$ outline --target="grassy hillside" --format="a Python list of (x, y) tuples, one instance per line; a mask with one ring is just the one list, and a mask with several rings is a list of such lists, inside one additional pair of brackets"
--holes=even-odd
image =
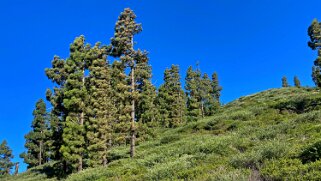
[[(102, 180), (250, 180), (285, 180), (321, 180), (321, 142), (321, 93), (314, 89), (306, 88), (284, 88), (270, 90), (238, 99), (226, 105), (214, 117), (208, 117), (175, 129), (155, 129), (156, 138), (142, 143), (137, 148), (137, 155), (135, 159), (128, 158), (128, 147), (119, 147), (111, 150), (110, 157), (111, 162), (107, 168), (86, 169), (80, 173), (70, 175), (66, 180), (75, 181)], [(10, 177), (2, 180), (45, 180), (48, 171), (49, 165), (45, 169), (39, 168), (23, 173), (16, 177)]]

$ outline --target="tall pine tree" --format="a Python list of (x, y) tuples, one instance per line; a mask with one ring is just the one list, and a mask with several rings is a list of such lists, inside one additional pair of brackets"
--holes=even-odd
[[(213, 115), (220, 105), (219, 100), (219, 95), (218, 97), (214, 97), (213, 94), (213, 85), (211, 80), (208, 75), (209, 74), (204, 73), (201, 80), (201, 86), (200, 90), (201, 104), (202, 116), (209, 116)], [(220, 92), (216, 92), (216, 94), (220, 94)], [(220, 88), (219, 91), (221, 90)]]
[(70, 56), (67, 60), (65, 66), (68, 73), (65, 85), (63, 89), (64, 95), (63, 104), (67, 112), (65, 124), (63, 131), (63, 142), (60, 151), (62, 153), (64, 161), (66, 161), (67, 165), (71, 167), (72, 171), (81, 171), (83, 168), (83, 159), (85, 152), (85, 131), (84, 127), (85, 115), (85, 101), (87, 97), (87, 92), (85, 84), (85, 72), (87, 67), (85, 58), (89, 48), (88, 45), (85, 45), (85, 38), (82, 36), (76, 38), (70, 46)]
[(113, 145), (115, 145), (126, 144), (128, 132), (130, 128), (130, 124), (128, 124), (129, 121), (131, 117), (130, 118), (131, 107), (129, 98), (128, 98), (130, 95), (127, 76), (126, 77), (125, 71), (125, 67), (123, 63), (119, 61), (116, 60), (112, 62), (111, 69), (111, 85), (113, 89), (113, 93), (112, 100), (113, 103), (116, 108), (116, 111), (114, 116), (115, 118), (114, 124), (112, 125), (113, 135)]
[(314, 82), (317, 87), (321, 87), (321, 46), (321, 23), (316, 19), (314, 19), (308, 29), (308, 36), (310, 37), (310, 41), (308, 42), (308, 46), (313, 50), (317, 50), (317, 57), (315, 61), (314, 60), (314, 65), (312, 68), (312, 78)]
[(164, 127), (169, 127), (169, 122), (171, 121), (169, 116), (170, 110), (171, 112), (170, 96), (170, 92), (168, 88), (169, 88), (170, 71), (171, 70), (167, 69), (164, 72), (164, 82), (158, 89), (158, 93), (156, 98), (156, 102), (158, 106), (159, 111), (161, 116), (160, 117), (160, 124)]
[(166, 69), (164, 73), (164, 84), (160, 86), (157, 100), (160, 107), (160, 112), (162, 116), (162, 123), (164, 127), (176, 127), (180, 125), (186, 121), (186, 99), (185, 94), (181, 87), (179, 71), (179, 67), (175, 65), (172, 65), (170, 69)]
[(14, 166), (14, 163), (10, 160), (14, 158), (12, 151), (7, 144), (7, 142), (5, 139), (0, 145), (0, 175), (9, 175), (10, 173), (11, 168)]
[(54, 56), (54, 58), (52, 61), (52, 68), (45, 68), (45, 72), (47, 76), (55, 85), (52, 92), (51, 88), (46, 90), (46, 99), (50, 102), (52, 106), (51, 111), (49, 115), (50, 123), (50, 136), (51, 134), (50, 145), (51, 154), (50, 158), (54, 160), (59, 160), (63, 157), (59, 151), (63, 141), (62, 136), (65, 119), (67, 112), (63, 104), (64, 94), (64, 87), (68, 74), (68, 73), (65, 67), (65, 61), (58, 56)]
[(299, 80), (297, 76), (295, 76), (294, 79), (294, 83), (295, 87), (296, 87), (300, 88), (301, 86), (300, 80)]
[(156, 126), (159, 118), (158, 108), (157, 108), (155, 103), (156, 97), (156, 89), (154, 85), (153, 85), (151, 81), (152, 73), (152, 69), (150, 65), (149, 66), (149, 61), (147, 56), (147, 52), (145, 52), (137, 51), (135, 59), (137, 60), (136, 73), (137, 71), (136, 78), (136, 88), (139, 94), (137, 95), (139, 96), (137, 102), (137, 115), (136, 113), (137, 120), (144, 124), (146, 124), (150, 126)]
[(219, 83), (218, 76), (216, 72), (215, 71), (212, 75), (212, 94), (216, 102), (220, 105), (220, 99), (222, 88)]
[(25, 136), (26, 142), (25, 147), (27, 148), (27, 152), (22, 153), (20, 157), (24, 158), (24, 162), (28, 164), (28, 168), (32, 168), (32, 167), (40, 165), (48, 161), (50, 156), (50, 152), (48, 143), (51, 139), (49, 130), (48, 118), (46, 110), (46, 106), (45, 102), (41, 99), (37, 101), (35, 110), (33, 112), (34, 119), (32, 123), (32, 130), (26, 135)]
[[(128, 91), (130, 92), (128, 98), (130, 102), (131, 108), (130, 131), (130, 156), (134, 158), (135, 152), (136, 130), (135, 121), (136, 123), (136, 110), (135, 106), (138, 98), (138, 92), (136, 89), (136, 77), (135, 73), (137, 66), (138, 61), (137, 56), (138, 52), (134, 50), (134, 36), (142, 31), (141, 24), (135, 23), (136, 16), (134, 12), (130, 9), (126, 8), (120, 15), (116, 23), (115, 28), (115, 32), (114, 36), (111, 40), (112, 49), (110, 54), (116, 57), (120, 57), (120, 59), (124, 66), (129, 69), (129, 83), (130, 87)], [(145, 58), (139, 58), (142, 60), (148, 60)]]
[(201, 83), (200, 76), (201, 76), (199, 71), (194, 71), (192, 67), (193, 66), (190, 66), (187, 71), (187, 73), (185, 79), (185, 87), (187, 98), (187, 111), (188, 119), (191, 121), (196, 121), (202, 114), (200, 107), (201, 107), (200, 100), (200, 87)]
[(105, 48), (100, 48), (100, 44), (98, 42), (89, 52), (86, 59), (89, 60), (89, 72), (88, 83), (87, 87), (88, 87), (89, 106), (87, 106), (87, 113), (89, 118), (86, 127), (86, 131), (88, 146), (87, 145), (88, 163), (89, 166), (94, 167), (100, 165), (106, 166), (108, 161), (107, 158), (107, 150), (111, 148), (112, 134), (112, 126), (116, 110), (115, 106), (111, 100), (112, 100), (113, 93), (111, 85), (110, 68), (106, 60), (107, 55)]
[(289, 85), (286, 77), (284, 75), (282, 78), (282, 87), (289, 87)]

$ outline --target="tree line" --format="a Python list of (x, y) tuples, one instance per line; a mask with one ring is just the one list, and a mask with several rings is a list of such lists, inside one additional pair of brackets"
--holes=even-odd
[(99, 42), (92, 46), (86, 42), (84, 36), (77, 37), (70, 45), (69, 57), (64, 59), (55, 55), (52, 61), (52, 67), (45, 70), (46, 76), (54, 83), (54, 87), (47, 90), (45, 99), (51, 104), (48, 108), (45, 100), (41, 99), (37, 101), (33, 115), (32, 129), (25, 137), (26, 141), (25, 146), (27, 150), (20, 155), (30, 168), (55, 160), (57, 166), (66, 173), (76, 172), (88, 167), (107, 166), (108, 162), (108, 152), (113, 146), (130, 145), (129, 157), (134, 157), (136, 142), (145, 138), (149, 129), (156, 127), (174, 128), (191, 121), (195, 121), (201, 117), (213, 115), (220, 106), (220, 93), (222, 89), (218, 81), (217, 73), (213, 73), (211, 79), (207, 73), (202, 74), (199, 68), (189, 67), (185, 80), (185, 91), (182, 87), (179, 66), (173, 65), (164, 71), (164, 82), (158, 89), (151, 83), (152, 70), (146, 50), (135, 49), (134, 37), (142, 31), (142, 25), (136, 22), (136, 16), (131, 9), (126, 8), (119, 16), (114, 29), (115, 31), (110, 43), (105, 45)]

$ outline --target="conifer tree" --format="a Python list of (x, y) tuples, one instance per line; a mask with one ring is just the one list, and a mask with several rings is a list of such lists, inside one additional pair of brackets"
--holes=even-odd
[(14, 164), (14, 163), (10, 160), (14, 158), (12, 151), (7, 144), (7, 141), (5, 140), (4, 139), (0, 145), (0, 175), (9, 175), (10, 173), (10, 171)]
[(219, 84), (218, 76), (216, 72), (215, 71), (212, 75), (212, 94), (216, 102), (220, 105), (220, 99), (222, 88)]
[(137, 63), (136, 73), (137, 71), (136, 78), (137, 88), (136, 88), (139, 94), (138, 95), (139, 97), (137, 101), (137, 120), (144, 124), (146, 124), (150, 126), (156, 126), (157, 122), (159, 118), (158, 108), (157, 108), (155, 103), (156, 97), (156, 89), (154, 85), (153, 85), (151, 81), (152, 73), (152, 69), (149, 63), (147, 55), (147, 52), (145, 52), (137, 51), (136, 57)]
[(213, 75), (213, 83), (209, 78), (209, 77), (205, 72), (202, 77), (200, 69), (193, 70), (192, 67), (189, 67), (185, 81), (186, 81), (185, 88), (187, 95), (187, 107), (190, 120), (197, 120), (197, 118), (212, 115), (219, 106), (219, 100), (221, 88), (218, 84), (217, 74), (215, 72)]
[(68, 73), (65, 67), (65, 61), (58, 56), (54, 56), (54, 58), (52, 61), (52, 68), (45, 68), (45, 72), (47, 76), (55, 85), (52, 93), (52, 89), (47, 89), (46, 94), (46, 99), (50, 102), (52, 106), (51, 111), (49, 115), (50, 125), (50, 138), (51, 136), (49, 147), (50, 145), (51, 154), (50, 158), (54, 160), (60, 160), (62, 156), (59, 150), (61, 146), (63, 141), (62, 139), (62, 135), (65, 119), (67, 112), (63, 104), (64, 94), (64, 87), (68, 74)]
[(130, 101), (128, 98), (130, 95), (127, 77), (125, 73), (125, 67), (123, 63), (119, 61), (116, 60), (112, 62), (111, 69), (111, 84), (113, 92), (112, 101), (116, 109), (114, 117), (115, 119), (114, 123), (112, 124), (113, 136), (113, 145), (117, 145), (124, 144), (127, 142), (127, 137), (130, 126), (128, 123), (131, 118), (131, 108)]
[(191, 121), (195, 121), (202, 115), (201, 108), (200, 110), (201, 105), (199, 101), (200, 99), (200, 74), (199, 70), (198, 72), (193, 70), (192, 66), (190, 66), (187, 71), (187, 73), (185, 79), (185, 88), (187, 96), (187, 110), (188, 117)]
[(312, 68), (312, 78), (314, 82), (317, 87), (321, 87), (321, 46), (321, 23), (316, 19), (314, 19), (308, 29), (308, 36), (310, 37), (310, 41), (308, 42), (308, 46), (313, 50), (317, 50), (317, 57), (315, 61), (314, 60), (314, 65)]
[(48, 141), (51, 139), (49, 133), (50, 133), (48, 129), (49, 128), (46, 109), (46, 105), (44, 101), (41, 99), (39, 99), (36, 104), (36, 108), (33, 112), (34, 119), (32, 123), (32, 130), (26, 135), (25, 136), (26, 142), (25, 147), (27, 148), (27, 152), (22, 153), (20, 157), (24, 158), (24, 162), (28, 164), (28, 168), (31, 168), (35, 166), (41, 165), (49, 160), (50, 152), (48, 144)]
[(81, 171), (83, 168), (83, 160), (85, 148), (84, 149), (85, 143), (85, 131), (84, 127), (85, 115), (85, 102), (87, 94), (85, 83), (85, 71), (87, 67), (85, 57), (89, 49), (88, 45), (85, 45), (85, 38), (82, 36), (76, 38), (70, 46), (70, 56), (67, 60), (65, 66), (66, 71), (67, 69), (68, 75), (63, 89), (64, 95), (63, 104), (67, 112), (65, 123), (65, 127), (63, 129), (63, 143), (60, 149), (64, 159), (69, 166), (74, 170)]
[(171, 121), (169, 116), (170, 110), (171, 112), (170, 92), (168, 88), (170, 87), (169, 78), (170, 80), (170, 70), (168, 69), (167, 68), (164, 72), (164, 83), (159, 87), (158, 92), (156, 99), (156, 103), (157, 103), (160, 114), (161, 115), (160, 118), (161, 123), (160, 124), (164, 127), (169, 127), (169, 122)]
[(87, 112), (89, 118), (86, 127), (86, 131), (88, 146), (87, 145), (88, 163), (89, 166), (94, 167), (100, 165), (106, 166), (108, 161), (107, 158), (107, 150), (111, 148), (112, 130), (112, 123), (114, 119), (115, 111), (116, 111), (113, 102), (111, 101), (113, 94), (111, 84), (110, 69), (106, 60), (106, 52), (105, 48), (100, 48), (100, 44), (98, 43), (88, 52), (87, 58), (89, 61), (89, 72), (90, 70), (88, 81), (89, 104)]
[(172, 65), (170, 69), (166, 69), (164, 75), (164, 84), (160, 87), (158, 97), (158, 102), (160, 106), (160, 110), (162, 117), (163, 126), (168, 127), (176, 127), (185, 122), (186, 110), (186, 101), (184, 92), (181, 87), (179, 71), (179, 67), (174, 65)]
[(284, 75), (282, 78), (282, 87), (289, 87), (289, 85), (287, 81), (287, 79)]
[(296, 87), (300, 88), (301, 86), (300, 80), (299, 80), (297, 76), (295, 76), (294, 79), (294, 83), (295, 87)]
[[(209, 74), (204, 73), (200, 82), (201, 82), (200, 92), (201, 102), (201, 106), (202, 116), (209, 116), (213, 115), (220, 105), (219, 100), (219, 95), (218, 97), (214, 97), (213, 95), (213, 91), (212, 82), (208, 75)], [(217, 94), (215, 95), (220, 94), (220, 92), (216, 93)], [(220, 88), (219, 91), (221, 90)]]
[(171, 74), (171, 78), (170, 80), (171, 84), (170, 84), (172, 92), (173, 103), (172, 106), (172, 110), (170, 114), (170, 118), (173, 120), (170, 123), (170, 127), (175, 127), (185, 122), (186, 106), (185, 100), (186, 100), (184, 92), (182, 89), (180, 79), (179, 71), (179, 67), (174, 65), (173, 64), (170, 70)]
[[(137, 51), (134, 50), (134, 36), (142, 31), (141, 24), (135, 23), (136, 16), (132, 10), (127, 7), (120, 15), (116, 23), (115, 28), (115, 32), (114, 36), (111, 40), (112, 47), (111, 51), (111, 55), (116, 57), (120, 57), (120, 59), (124, 66), (129, 69), (129, 78), (130, 90), (129, 88), (130, 95), (128, 98), (131, 104), (131, 109), (130, 132), (130, 156), (134, 158), (135, 152), (136, 128), (135, 126), (136, 118), (135, 114), (136, 110), (135, 106), (137, 101), (138, 95), (136, 88), (136, 77), (135, 73), (137, 64), (138, 63), (136, 58), (137, 56)], [(143, 61), (147, 59), (142, 59)]]

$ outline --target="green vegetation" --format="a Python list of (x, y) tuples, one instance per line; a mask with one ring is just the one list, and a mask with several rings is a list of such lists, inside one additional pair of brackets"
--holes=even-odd
[(294, 79), (294, 83), (295, 87), (301, 88), (299, 87), (301, 87), (301, 83), (297, 76), (295, 76)]
[(308, 42), (308, 46), (313, 50), (317, 50), (317, 57), (314, 62), (314, 66), (312, 68), (312, 78), (314, 82), (317, 87), (321, 87), (321, 46), (321, 26), (320, 21), (319, 23), (317, 19), (314, 19), (308, 29), (308, 36), (310, 37), (310, 41)]
[(164, 127), (170, 127), (170, 128), (179, 126), (186, 121), (186, 111), (185, 94), (181, 86), (179, 70), (179, 67), (176, 65), (172, 65), (170, 69), (166, 69), (164, 73), (164, 83), (160, 86), (158, 94), (157, 101), (159, 106), (161, 117), (161, 125)]
[[(153, 134), (149, 133), (151, 137), (137, 146), (137, 153), (134, 159), (129, 158), (127, 146), (113, 147), (108, 154), (109, 163), (107, 167), (90, 168), (68, 176), (65, 180), (187, 180), (245, 180), (252, 179), (281, 180), (321, 180), (320, 170), (321, 166), (320, 156), (321, 126), (320, 122), (321, 116), (320, 103), (321, 96), (319, 90), (311, 88), (293, 88), (273, 89), (249, 96), (242, 97), (224, 106), (213, 116), (198, 120), (176, 128), (161, 128), (153, 129)], [(51, 163), (44, 166), (37, 167), (15, 177), (8, 178), (8, 180), (37, 180), (46, 178), (45, 173), (52, 176)]]
[(20, 155), (23, 159), (24, 157), (24, 162), (28, 164), (28, 167), (32, 167), (40, 165), (48, 161), (50, 157), (50, 152), (48, 151), (50, 146), (50, 133), (48, 130), (48, 122), (45, 102), (41, 99), (37, 101), (35, 110), (33, 112), (34, 119), (32, 123), (32, 131), (31, 131), (25, 136), (26, 142), (25, 147), (28, 148), (28, 152), (25, 152)]
[(284, 75), (282, 78), (282, 87), (288, 87), (291, 85), (289, 85), (286, 77)]
[(7, 144), (6, 140), (5, 140), (1, 142), (0, 147), (0, 179), (2, 175), (3, 176), (11, 174), (10, 173), (10, 171), (14, 164), (12, 164), (14, 163), (10, 160), (14, 158), (12, 151)]

